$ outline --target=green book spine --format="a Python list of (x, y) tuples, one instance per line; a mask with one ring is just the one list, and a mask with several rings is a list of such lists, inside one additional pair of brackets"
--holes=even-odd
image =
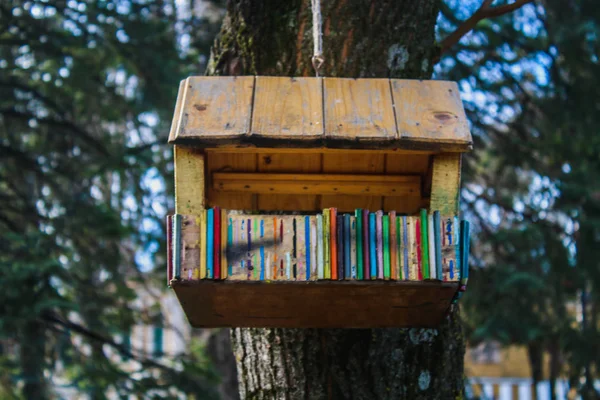
[(384, 270), (384, 279), (389, 280), (390, 278), (390, 230), (389, 224), (390, 222), (389, 215), (383, 215), (383, 248)]
[(428, 236), (428, 217), (426, 209), (421, 209), (420, 217), (421, 221), (421, 241), (422, 255), (423, 275), (423, 279), (430, 279), (429, 263)]
[(362, 226), (362, 209), (355, 209), (356, 223), (356, 242), (357, 274), (357, 279), (362, 280), (364, 279), (363, 261), (362, 238), (363, 227)]
[(398, 261), (397, 262), (397, 266), (398, 270), (397, 272), (398, 276), (397, 279), (400, 280), (407, 279), (404, 275), (404, 262), (402, 240), (404, 233), (402, 227), (402, 217), (397, 217), (395, 222), (397, 225), (396, 235), (396, 239), (397, 243), (395, 244), (397, 248), (396, 252)]

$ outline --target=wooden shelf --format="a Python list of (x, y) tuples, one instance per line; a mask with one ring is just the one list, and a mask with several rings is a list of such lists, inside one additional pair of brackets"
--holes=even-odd
[(221, 281), (204, 280), (200, 281), (172, 281), (171, 283), (192, 327), (271, 327), (294, 328), (364, 328), (387, 327), (436, 327), (442, 322), (459, 287), (459, 282), (426, 281), (422, 282), (392, 281), (315, 281), (311, 282)]
[(345, 174), (319, 174), (259, 173), (242, 173), (220, 172), (213, 174), (213, 188), (218, 191), (231, 192), (242, 192), (264, 194), (326, 194), (333, 195), (342, 193), (349, 195), (400, 196), (412, 195), (421, 196), (421, 177), (417, 175), (367, 175)]

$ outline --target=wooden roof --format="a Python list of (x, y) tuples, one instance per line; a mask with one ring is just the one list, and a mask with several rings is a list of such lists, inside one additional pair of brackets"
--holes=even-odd
[(472, 148), (472, 139), (457, 87), (455, 82), (383, 79), (305, 78), (246, 76), (242, 77), (191, 77), (181, 82), (169, 139), (170, 143), (204, 148), (227, 147), (305, 148), (388, 149), (465, 152)]

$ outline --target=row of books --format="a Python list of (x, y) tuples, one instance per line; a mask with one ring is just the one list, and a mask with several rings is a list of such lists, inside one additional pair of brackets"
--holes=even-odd
[(397, 216), (394, 210), (388, 213), (358, 209), (352, 214), (339, 214), (335, 208), (324, 209), (321, 215), (253, 215), (216, 208), (204, 210), (198, 215), (175, 215), (167, 217), (168, 242), (168, 279), (195, 280), (203, 279), (308, 281), (324, 279), (339, 280), (417, 280), (466, 281), (468, 274), (469, 225), (467, 221), (459, 222), (457, 216), (442, 216), (436, 211), (430, 214), (423, 209), (418, 216)]

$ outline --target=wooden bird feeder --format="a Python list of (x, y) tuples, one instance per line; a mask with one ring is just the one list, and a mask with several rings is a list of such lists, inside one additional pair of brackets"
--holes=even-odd
[[(458, 215), (461, 154), (472, 149), (472, 140), (456, 83), (452, 82), (384, 79), (248, 77), (191, 77), (181, 82), (169, 139), (174, 146), (176, 214), (197, 215), (211, 207), (267, 214), (311, 214), (333, 206), (341, 213), (362, 209), (394, 211), (400, 215), (417, 215), (420, 209), (437, 210), (443, 215)], [(287, 281), (283, 280), (242, 281), (202, 279), (194, 280), (174, 279), (169, 281), (193, 327), (287, 327), (291, 328), (376, 327), (435, 327), (443, 320), (459, 288), (458, 281), (354, 280)]]

